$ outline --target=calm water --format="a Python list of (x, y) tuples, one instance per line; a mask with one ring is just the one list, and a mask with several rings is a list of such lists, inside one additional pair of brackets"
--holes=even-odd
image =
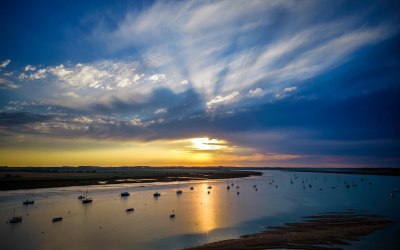
[[(177, 183), (164, 184), (160, 183), (144, 184), (125, 184), (109, 186), (89, 186), (89, 196), (94, 199), (93, 203), (84, 205), (77, 198), (87, 187), (74, 187), (0, 192), (0, 249), (176, 249), (229, 238), (234, 238), (240, 235), (260, 231), (266, 226), (301, 220), (301, 216), (310, 215), (318, 212), (341, 211), (348, 209), (359, 209), (386, 216), (394, 220), (400, 221), (400, 192), (395, 199), (388, 195), (395, 188), (400, 188), (400, 177), (349, 175), (309, 173), (289, 173), (278, 171), (264, 171), (264, 176), (228, 180), (182, 182), (179, 187), (184, 191), (182, 195), (176, 195)], [(364, 238), (347, 249), (399, 249), (400, 222)], [(23, 215), (22, 223), (12, 225), (4, 223), (12, 216), (13, 208), (16, 208), (16, 215)], [(34, 205), (23, 206), (22, 201), (28, 198), (36, 200)], [(118, 196), (121, 191), (128, 191), (132, 194), (125, 199)], [(52, 217), (63, 216), (63, 222), (52, 223)], [(155, 200), (152, 194), (157, 190), (162, 196)], [(236, 184), (230, 190), (226, 190), (227, 182)], [(127, 214), (124, 209), (132, 207), (136, 210)], [(174, 211), (177, 216), (171, 220), (168, 215)], [(344, 182), (357, 187), (346, 188)], [(208, 195), (208, 185), (213, 186)], [(236, 195), (238, 184), (240, 195)], [(254, 190), (253, 185), (257, 185), (258, 191)], [(195, 190), (188, 190), (191, 185)], [(306, 182), (304, 189), (302, 181)]]

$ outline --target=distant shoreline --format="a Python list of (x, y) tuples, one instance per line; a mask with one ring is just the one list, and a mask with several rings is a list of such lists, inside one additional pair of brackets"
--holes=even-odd
[(261, 170), (271, 170), (289, 172), (328, 173), (337, 174), (350, 174), (371, 175), (394, 176), (400, 176), (400, 168), (301, 168), (265, 167), (261, 168), (249, 167), (150, 167), (146, 166), (132, 167), (107, 167), (82, 166), (78, 167), (0, 167), (0, 190), (11, 190), (75, 186), (98, 185), (129, 183), (140, 183), (163, 182), (182, 181), (197, 180), (238, 178), (262, 175)]
[(77, 186), (98, 185), (104, 185), (128, 183), (174, 182), (181, 181), (216, 179), (221, 179), (240, 178), (252, 176), (259, 176), (263, 173), (254, 171), (228, 170), (192, 169), (154, 169), (137, 169), (127, 170), (119, 169), (109, 170), (111, 169), (82, 170), (58, 172), (54, 171), (30, 171), (11, 171), (0, 171), (0, 191), (27, 189)]
[(347, 174), (371, 175), (393, 176), (400, 176), (400, 168), (275, 168), (273, 169), (289, 172), (301, 172), (322, 173)]

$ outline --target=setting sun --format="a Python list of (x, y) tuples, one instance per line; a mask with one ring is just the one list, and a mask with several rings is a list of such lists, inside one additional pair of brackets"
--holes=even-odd
[(226, 149), (227, 147), (227, 142), (223, 140), (214, 139), (210, 139), (206, 137), (204, 138), (195, 138), (191, 139), (191, 141), (192, 145), (190, 147), (196, 150), (206, 150), (204, 151), (211, 150), (219, 150)]

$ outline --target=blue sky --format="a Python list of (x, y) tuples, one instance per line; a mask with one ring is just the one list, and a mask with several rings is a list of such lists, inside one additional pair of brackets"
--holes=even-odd
[[(122, 145), (127, 141), (138, 144), (165, 141), (177, 141), (187, 138), (215, 138), (205, 144), (225, 144), (222, 163), (245, 166), (399, 166), (400, 63), (399, 4), (395, 1), (234, 1), (5, 1), (0, 11), (2, 30), (0, 52), (0, 146), (4, 155), (11, 149), (20, 150), (21, 154), (27, 150), (48, 149), (61, 140), (70, 147), (93, 147), (93, 142), (104, 141)], [(169, 165), (168, 160), (163, 159), (159, 164)], [(11, 160), (2, 164), (12, 164)]]

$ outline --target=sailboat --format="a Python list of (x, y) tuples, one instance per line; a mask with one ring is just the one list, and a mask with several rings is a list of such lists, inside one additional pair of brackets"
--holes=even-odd
[(180, 188), (180, 184), (178, 184), (178, 190), (176, 192), (177, 195), (179, 195), (183, 193), (183, 192)]
[(22, 222), (22, 216), (15, 216), (15, 209), (14, 207), (12, 218), (9, 219), (9, 223), (13, 224), (16, 223)]
[(34, 204), (34, 200), (26, 199), (27, 200), (23, 201), (23, 205), (27, 205)]
[(83, 204), (90, 203), (92, 203), (93, 199), (88, 197), (87, 194), (88, 196), (88, 188), (85, 195), (85, 197), (82, 201)]

